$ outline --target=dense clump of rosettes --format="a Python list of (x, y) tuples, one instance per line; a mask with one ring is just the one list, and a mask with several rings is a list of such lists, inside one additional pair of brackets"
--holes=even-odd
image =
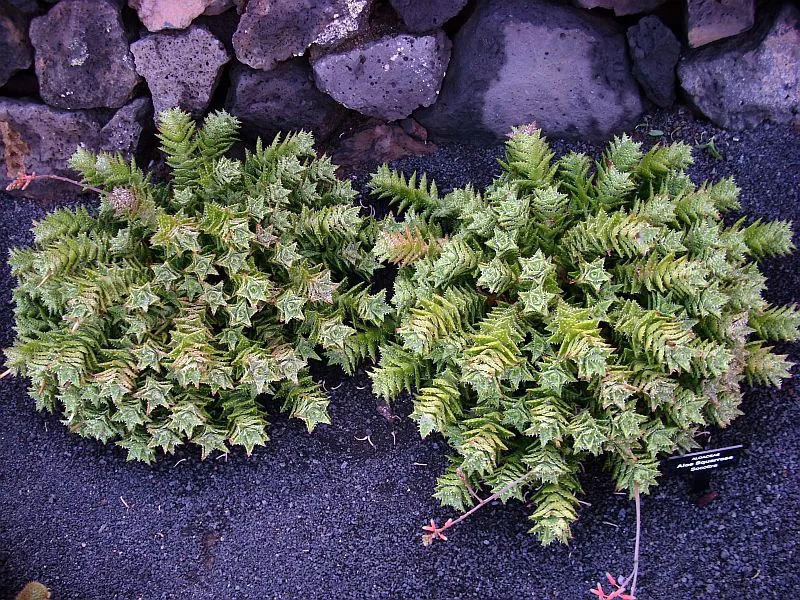
[(155, 183), (134, 165), (115, 156), (79, 150), (71, 161), (86, 183), (106, 190), (96, 216), (85, 209), (56, 211), (34, 226), (35, 247), (12, 250), (10, 264), (19, 285), (14, 292), (17, 337), (6, 353), (9, 368), (32, 379), (31, 393), (40, 409), (63, 412), (64, 422), (80, 435), (117, 443), (128, 450), (129, 458), (152, 461), (158, 448), (169, 453), (182, 443), (198, 444), (204, 457), (214, 451), (227, 452), (231, 443), (250, 450), (267, 440), (264, 395), (278, 398), (290, 415), (304, 420), (309, 430), (329, 420), (327, 394), (309, 375), (308, 360), (323, 357), (351, 373), (363, 358), (375, 355), (389, 308), (382, 294), (372, 294), (365, 282), (378, 264), (371, 254), (376, 221), (361, 216), (349, 183), (338, 180), (329, 159), (315, 157), (312, 135), (301, 132), (258, 147), (241, 161), (224, 156), (237, 138), (238, 120), (223, 112), (210, 115), (199, 130), (189, 115), (174, 109), (161, 114), (159, 136), (171, 174), (167, 182)]
[(628, 136), (615, 139), (595, 166), (586, 155), (570, 153), (557, 161), (537, 129), (516, 130), (507, 145), (502, 174), (482, 194), (468, 186), (442, 196), (426, 178), (408, 180), (384, 167), (371, 180), (372, 191), (400, 206), (402, 221), (384, 220), (374, 249), (380, 260), (400, 266), (392, 299), (399, 325), (395, 342), (381, 344), (381, 361), (372, 374), (374, 392), (392, 400), (405, 388), (414, 394), (414, 418), (423, 437), (434, 431), (444, 434), (454, 452), (449, 470), (439, 479), (436, 497), (461, 511), (474, 504), (473, 489), (504, 490), (503, 500), (528, 498), (532, 505), (532, 531), (545, 543), (568, 540), (578, 504), (580, 462), (592, 455), (603, 455), (619, 490), (646, 492), (657, 481), (659, 455), (694, 448), (697, 430), (709, 424), (725, 426), (740, 413), (741, 383), (780, 385), (790, 366), (784, 356), (774, 354), (765, 341), (796, 339), (800, 315), (796, 307), (775, 307), (764, 300), (765, 279), (756, 262), (793, 250), (789, 222), (723, 224), (720, 213), (738, 207), (738, 189), (730, 179), (697, 187), (684, 172), (692, 159), (687, 145), (657, 146), (645, 154)]

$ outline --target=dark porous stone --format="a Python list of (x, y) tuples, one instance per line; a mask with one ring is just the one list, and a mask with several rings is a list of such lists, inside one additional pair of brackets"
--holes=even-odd
[[(136, 157), (152, 127), (152, 108), (149, 98), (137, 98), (121, 108), (108, 120), (103, 111), (87, 110), (69, 111), (26, 100), (0, 98), (0, 187), (3, 187), (19, 173), (53, 174), (74, 176), (67, 163), (79, 145), (95, 150), (102, 150)], [(28, 192), (34, 195), (64, 188), (74, 193), (75, 187), (67, 187), (57, 182), (45, 181), (36, 183)]]
[(690, 46), (697, 47), (728, 37), (736, 35), (751, 28), (754, 24), (755, 12), (755, 0), (687, 0), (686, 16), (688, 41)]
[(21, 13), (9, 8), (5, 10), (2, 1), (0, 0), (0, 86), (5, 85), (12, 75), (18, 71), (26, 69), (31, 66), (33, 54), (28, 37), (28, 19)]
[(169, 108), (178, 107), (198, 116), (205, 112), (221, 76), (224, 65), (231, 59), (223, 43), (205, 28), (198, 26), (193, 26), (187, 30), (176, 33), (161, 33), (150, 35), (131, 44), (137, 70), (146, 80), (150, 90), (156, 115)]
[(415, 116), (434, 136), (453, 139), (493, 138), (506, 135), (514, 127), (534, 121), (548, 134), (602, 138), (635, 124), (642, 108), (638, 87), (631, 73), (623, 32), (612, 19), (596, 16), (587, 11), (538, 0), (488, 0), (481, 2), (455, 38), (453, 56), (437, 103), (429, 109), (418, 111)]
[(249, 0), (233, 39), (237, 60), (254, 68), (269, 69), (276, 63), (304, 53), (307, 48), (313, 44), (324, 46), (334, 45), (357, 33), (366, 23), (373, 0)]
[(117, 111), (112, 118), (100, 131), (98, 147), (103, 150), (111, 152), (121, 152), (127, 156), (138, 156), (139, 152), (146, 141), (146, 136), (153, 130), (153, 106), (149, 97), (142, 97), (134, 100)]
[(389, 35), (342, 52), (324, 55), (316, 59), (312, 64), (317, 86), (345, 106), (366, 115), (388, 121), (405, 118), (418, 107), (430, 106), (435, 101), (450, 58), (451, 43), (442, 31), (427, 35), (416, 35), (403, 34)]
[(35, 50), (35, 68), (39, 79), (41, 97), (49, 105), (64, 109), (119, 108), (130, 99), (139, 80), (128, 46), (128, 39), (121, 17), (121, 7), (115, 2), (108, 0), (70, 0), (57, 3), (47, 14), (33, 19), (30, 28), (30, 37)]
[(311, 130), (320, 138), (326, 137), (341, 123), (346, 111), (329, 96), (315, 88), (311, 67), (304, 58), (295, 58), (279, 64), (267, 71), (255, 70), (243, 65), (235, 65), (231, 71), (231, 83), (226, 104), (227, 109), (242, 121), (244, 134), (250, 137), (260, 136), (268, 140), (279, 132), (295, 131), (302, 129)]
[(759, 27), (745, 35), (694, 51), (679, 61), (678, 72), (681, 85), (691, 102), (707, 117), (722, 127), (737, 129), (753, 128), (766, 121), (788, 123), (797, 120), (800, 112), (800, 13), (796, 7), (787, 4)]
[(92, 111), (68, 111), (33, 102), (0, 98), (0, 188), (4, 186), (19, 173), (58, 174), (68, 174), (67, 162), (80, 143), (94, 148), (101, 130), (101, 122)]
[(392, 6), (402, 19), (409, 31), (414, 32), (424, 32), (439, 28), (443, 24), (457, 15), (467, 5), (467, 0), (428, 0), (423, 2), (418, 0), (390, 0)]
[(630, 15), (649, 12), (654, 10), (667, 1), (665, 0), (573, 0), (576, 5), (586, 9), (602, 8), (603, 9), (613, 10), (616, 16)]
[(675, 67), (680, 56), (681, 44), (672, 32), (657, 16), (646, 16), (626, 32), (633, 64), (632, 72), (650, 100), (662, 107), (670, 106), (675, 100)]

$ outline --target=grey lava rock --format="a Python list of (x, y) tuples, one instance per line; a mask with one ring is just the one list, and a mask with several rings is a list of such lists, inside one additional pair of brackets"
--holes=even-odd
[(678, 73), (682, 87), (695, 106), (710, 119), (721, 127), (737, 129), (753, 128), (765, 121), (784, 123), (795, 121), (800, 115), (800, 10), (790, 5), (786, 5), (756, 29), (747, 34), (696, 51), (684, 57), (679, 64)]
[[(0, 13), (0, 86), (3, 86), (15, 72), (28, 68), (32, 65), (33, 52), (28, 39), (28, 20), (23, 14), (9, 9), (4, 13)], [(0, 8), (4, 7), (0, 2)]]
[(687, 22), (687, 34), (689, 45), (693, 47), (698, 47), (728, 37), (736, 35), (751, 28), (754, 24), (755, 10), (755, 0), (687, 0), (686, 18)]
[(675, 67), (680, 56), (681, 44), (672, 32), (657, 16), (646, 16), (628, 30), (627, 35), (633, 65), (632, 72), (650, 100), (662, 107), (671, 106), (675, 100)]
[(99, 135), (98, 149), (113, 152), (121, 152), (127, 156), (138, 156), (146, 137), (153, 129), (153, 105), (149, 96), (135, 99), (117, 111), (112, 118), (102, 129)]
[(343, 105), (366, 115), (388, 121), (405, 118), (419, 107), (430, 106), (435, 101), (450, 58), (451, 43), (442, 30), (428, 35), (413, 35), (405, 34), (389, 35), (342, 52), (323, 55), (313, 62), (314, 75), (318, 87)]
[(40, 85), (41, 98), (49, 105), (64, 109), (119, 108), (130, 99), (139, 80), (128, 45), (128, 39), (121, 17), (121, 7), (111, 0), (70, 0), (58, 3), (43, 16), (33, 19), (30, 26), (30, 37), (35, 50), (35, 66)]
[(268, 139), (281, 131), (310, 130), (323, 139), (343, 120), (345, 110), (330, 97), (315, 87), (311, 67), (304, 58), (294, 58), (279, 64), (267, 71), (255, 70), (243, 65), (235, 65), (231, 71), (231, 85), (226, 103), (226, 108), (243, 122), (243, 134), (253, 137), (258, 135)]
[[(79, 145), (96, 150), (103, 150), (115, 153), (120, 152), (126, 156), (135, 156), (140, 151), (143, 140), (152, 128), (152, 108), (149, 98), (137, 98), (117, 111), (110, 120), (103, 116), (104, 111), (86, 110), (69, 111), (26, 100), (0, 98), (0, 186), (4, 187), (19, 172), (75, 176), (66, 164)], [(64, 187), (57, 183), (50, 182), (41, 189), (50, 189)]]
[(574, 3), (581, 8), (590, 9), (599, 8), (611, 10), (618, 16), (629, 15), (650, 12), (666, 2), (666, 0), (574, 0)]
[(390, 0), (392, 6), (402, 19), (409, 31), (414, 32), (423, 32), (436, 29), (457, 15), (467, 5), (467, 0), (428, 0), (424, 2), (417, 0)]
[(101, 122), (92, 111), (67, 111), (28, 101), (0, 98), (0, 183), (3, 187), (20, 172), (46, 174), (65, 174), (70, 172), (66, 166), (69, 159), (81, 143), (94, 148), (101, 130)]
[(146, 80), (151, 92), (156, 115), (162, 111), (175, 106), (199, 116), (208, 108), (213, 92), (219, 81), (224, 66), (231, 58), (223, 43), (205, 28), (193, 25), (187, 30), (176, 33), (157, 33), (141, 39), (131, 45), (137, 70)]
[(137, 12), (139, 18), (148, 30), (152, 32), (168, 29), (186, 29), (195, 18), (203, 14), (217, 15), (233, 6), (233, 0), (128, 0), (128, 5)]
[(453, 56), (437, 103), (428, 109), (417, 112), (415, 116), (432, 134), (451, 139), (466, 139), (504, 136), (514, 127), (534, 121), (549, 134), (602, 138), (634, 124), (642, 110), (641, 98), (628, 61), (624, 34), (614, 21), (573, 7), (556, 5), (540, 0), (483, 0), (454, 40)]
[(233, 39), (233, 44), (238, 61), (255, 68), (268, 70), (276, 63), (294, 56), (300, 56), (313, 44), (328, 46), (341, 42), (359, 31), (366, 22), (373, 0), (249, 0)]

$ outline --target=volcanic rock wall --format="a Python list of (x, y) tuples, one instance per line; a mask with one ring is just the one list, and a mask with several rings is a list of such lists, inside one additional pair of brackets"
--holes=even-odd
[[(330, 140), (368, 127), (386, 137), (385, 144), (407, 149), (430, 138), (474, 140), (503, 136), (513, 126), (534, 121), (551, 135), (601, 138), (634, 126), (649, 103), (664, 107), (682, 101), (724, 128), (751, 128), (765, 121), (790, 122), (800, 119), (800, 14), (794, 4), (747, 0), (332, 0), (115, 0), (0, 0), (0, 185), (21, 172), (62, 173), (77, 144), (134, 155), (154, 145), (154, 114), (176, 105), (200, 117), (212, 109), (225, 108), (242, 119), (245, 135), (270, 137), (278, 132), (306, 128)], [(369, 148), (362, 131), (355, 148)]]

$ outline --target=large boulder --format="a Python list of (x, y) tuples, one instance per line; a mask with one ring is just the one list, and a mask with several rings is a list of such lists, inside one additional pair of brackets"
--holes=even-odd
[(636, 14), (649, 12), (654, 10), (667, 1), (665, 0), (573, 0), (576, 5), (586, 9), (600, 8), (614, 11), (615, 15), (619, 16)]
[(238, 61), (258, 69), (268, 69), (278, 62), (301, 55), (313, 44), (328, 46), (334, 45), (354, 35), (366, 23), (373, 0), (249, 0), (232, 41)]
[(754, 24), (755, 12), (755, 0), (687, 0), (686, 17), (688, 42), (691, 47), (699, 47), (724, 38), (736, 35), (751, 28)]
[(721, 127), (736, 129), (754, 128), (764, 121), (787, 123), (800, 119), (800, 10), (790, 5), (786, 5), (760, 26), (747, 34), (697, 50), (685, 56), (679, 63), (678, 73), (682, 88), (693, 104), (705, 115)]
[[(75, 176), (68, 166), (68, 161), (80, 144), (94, 150), (121, 152), (127, 156), (135, 155), (138, 151), (143, 129), (150, 124), (149, 99), (137, 99), (120, 109), (108, 122), (102, 110), (68, 111), (25, 100), (0, 98), (0, 186), (3, 187), (19, 173), (51, 174)], [(51, 183), (46, 188), (51, 189), (59, 185)]]
[(383, 120), (390, 121), (407, 117), (418, 107), (430, 106), (436, 100), (450, 57), (451, 43), (442, 31), (425, 35), (397, 34), (366, 42), (351, 49), (318, 57), (312, 64), (317, 86), (340, 103), (363, 114)]
[(675, 84), (676, 80), (675, 67), (680, 56), (681, 44), (669, 28), (656, 16), (646, 16), (628, 30), (627, 35), (633, 66), (632, 72), (650, 100), (662, 107), (671, 106), (675, 100)]
[(628, 61), (624, 32), (613, 21), (573, 7), (557, 5), (541, 0), (482, 0), (455, 38), (453, 54), (438, 102), (428, 109), (418, 111), (417, 118), (430, 132), (441, 137), (466, 139), (503, 136), (516, 126), (534, 121), (549, 134), (602, 138), (635, 124), (642, 110), (642, 101)]
[[(33, 52), (28, 39), (28, 19), (20, 12), (11, 9), (0, 12), (0, 86), (4, 85), (13, 74), (20, 70), (26, 69), (32, 65)], [(2, 2), (0, 2), (0, 9), (4, 8)]]
[(67, 162), (80, 143), (95, 144), (103, 125), (91, 111), (67, 111), (32, 102), (0, 98), (0, 186), (4, 186), (19, 173), (57, 174), (62, 175), (69, 173)]
[(423, 32), (436, 29), (457, 15), (466, 5), (468, 0), (427, 0), (423, 2), (416, 0), (390, 0), (392, 6), (402, 19), (409, 31), (414, 32)]
[(121, 7), (113, 0), (69, 0), (58, 3), (43, 16), (33, 19), (30, 26), (30, 35), (35, 51), (35, 67), (39, 80), (41, 97), (49, 105), (63, 109), (119, 108), (130, 99), (139, 80), (128, 45), (128, 38), (121, 17)]
[(231, 83), (226, 104), (227, 109), (242, 121), (244, 133), (253, 136), (261, 136), (268, 139), (278, 133), (303, 129), (310, 130), (322, 138), (331, 133), (342, 120), (346, 111), (329, 96), (318, 90), (314, 84), (312, 71), (307, 61), (301, 56), (281, 63), (266, 71), (255, 70), (243, 65), (235, 65), (231, 71)]
[(232, 0), (128, 0), (128, 5), (137, 12), (139, 18), (148, 30), (152, 32), (168, 29), (186, 29), (195, 18), (203, 14), (216, 15), (229, 9), (235, 4)]
[[(16, 100), (9, 98), (0, 98), (0, 188), (4, 188), (8, 182), (21, 173), (45, 175), (59, 175), (76, 176), (68, 167), (68, 161), (79, 145), (95, 150), (105, 150), (109, 152), (120, 152), (127, 157), (138, 155), (145, 130), (152, 126), (150, 100), (146, 98), (137, 98), (117, 111), (109, 121), (104, 111), (86, 110), (67, 111), (27, 100)], [(50, 190), (65, 187), (51, 181), (46, 187), (37, 185), (37, 189)]]
[(195, 25), (184, 31), (152, 34), (131, 44), (137, 70), (146, 80), (150, 90), (156, 115), (166, 109), (178, 107), (198, 116), (206, 111), (225, 65), (231, 58), (223, 43), (204, 27)]

